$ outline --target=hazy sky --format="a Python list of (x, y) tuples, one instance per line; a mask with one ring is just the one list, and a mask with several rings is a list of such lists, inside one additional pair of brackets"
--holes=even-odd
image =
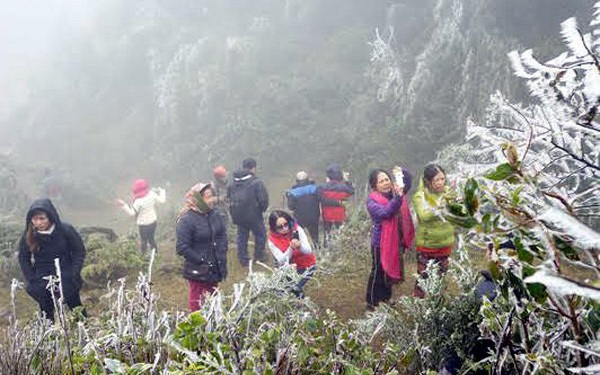
[(0, 88), (0, 121), (27, 96), (27, 83), (44, 65), (52, 54), (52, 49), (60, 45), (60, 39), (72, 32), (83, 32), (93, 21), (94, 10), (104, 1), (62, 0), (0, 0)]

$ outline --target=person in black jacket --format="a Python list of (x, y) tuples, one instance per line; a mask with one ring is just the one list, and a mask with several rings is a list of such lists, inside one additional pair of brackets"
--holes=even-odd
[(51, 292), (59, 298), (58, 290), (52, 291), (47, 288), (48, 282), (44, 277), (57, 275), (54, 259), (59, 258), (63, 294), (65, 302), (70, 309), (81, 306), (80, 291), (82, 284), (81, 274), (86, 252), (84, 244), (79, 234), (71, 225), (61, 221), (57, 211), (50, 199), (38, 199), (33, 202), (26, 215), (25, 229), (19, 243), (19, 251), (18, 258), (21, 270), (25, 279), (27, 293), (36, 300), (47, 319), (54, 320), (54, 304)]
[(191, 311), (196, 311), (202, 306), (207, 294), (214, 292), (219, 282), (225, 279), (227, 275), (227, 255), (228, 245), (226, 228), (221, 216), (215, 211), (216, 197), (212, 185), (205, 183), (197, 183), (186, 194), (186, 200), (177, 219), (176, 234), (176, 252), (184, 258), (183, 277), (188, 280), (190, 288), (189, 293), (189, 307)]
[(252, 158), (247, 158), (242, 163), (242, 170), (238, 171), (233, 174), (233, 182), (228, 186), (227, 197), (230, 207), (230, 212), (233, 223), (237, 226), (237, 236), (236, 240), (237, 244), (238, 258), (242, 266), (247, 266), (250, 259), (248, 255), (248, 241), (250, 232), (252, 232), (255, 242), (254, 261), (265, 261), (266, 230), (263, 217), (263, 213), (267, 210), (269, 203), (268, 194), (265, 186), (261, 180), (255, 175), (256, 171), (256, 161)]
[(319, 244), (319, 238), (320, 203), (319, 194), (315, 182), (309, 179), (307, 172), (301, 171), (296, 174), (296, 184), (291, 189), (286, 192), (288, 207), (294, 212), (294, 216), (300, 226), (307, 229), (314, 244)]

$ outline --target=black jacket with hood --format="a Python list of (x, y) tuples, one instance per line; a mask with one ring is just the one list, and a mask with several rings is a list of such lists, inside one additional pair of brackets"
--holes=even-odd
[(190, 210), (181, 216), (178, 220), (176, 228), (177, 241), (176, 246), (177, 253), (185, 258), (183, 273), (184, 277), (189, 280), (211, 283), (216, 283), (225, 279), (227, 275), (227, 253), (228, 245), (226, 228), (220, 216), (215, 210), (211, 210), (206, 213), (202, 213)]
[[(72, 225), (61, 221), (57, 211), (49, 199), (38, 199), (33, 202), (27, 213), (25, 223), (25, 230), (19, 243), (18, 259), (24, 277), (27, 283), (40, 282), (46, 282), (43, 277), (56, 274), (54, 259), (59, 258), (63, 282), (68, 286), (73, 286), (78, 290), (81, 286), (81, 272), (84, 262), (86, 251), (83, 241)], [(34, 236), (39, 245), (39, 250), (31, 252), (26, 242), (27, 230), (35, 211), (44, 211), (55, 227), (51, 234), (41, 234), (34, 230)]]
[[(236, 171), (233, 175), (233, 181), (228, 187), (227, 195), (230, 206), (230, 211), (233, 221), (237, 225), (250, 225), (258, 221), (263, 221), (263, 214), (267, 209), (269, 205), (269, 200), (266, 188), (263, 182), (250, 171), (245, 170)], [(247, 189), (249, 200), (242, 203), (244, 207), (236, 207), (236, 200), (237, 190)]]

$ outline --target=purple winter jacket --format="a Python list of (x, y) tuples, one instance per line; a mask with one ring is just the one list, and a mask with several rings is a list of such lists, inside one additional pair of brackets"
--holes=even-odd
[(402, 203), (402, 196), (394, 195), (393, 199), (390, 199), (387, 205), (378, 204), (376, 201), (369, 197), (367, 201), (367, 209), (372, 219), (371, 234), (371, 244), (375, 247), (380, 247), (381, 235), (381, 222), (391, 217), (397, 213)]

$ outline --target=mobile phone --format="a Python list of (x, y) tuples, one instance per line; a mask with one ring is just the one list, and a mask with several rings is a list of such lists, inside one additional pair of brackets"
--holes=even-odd
[(394, 181), (399, 188), (403, 188), (404, 186), (404, 176), (403, 171), (401, 167), (395, 166), (393, 169), (393, 171)]

